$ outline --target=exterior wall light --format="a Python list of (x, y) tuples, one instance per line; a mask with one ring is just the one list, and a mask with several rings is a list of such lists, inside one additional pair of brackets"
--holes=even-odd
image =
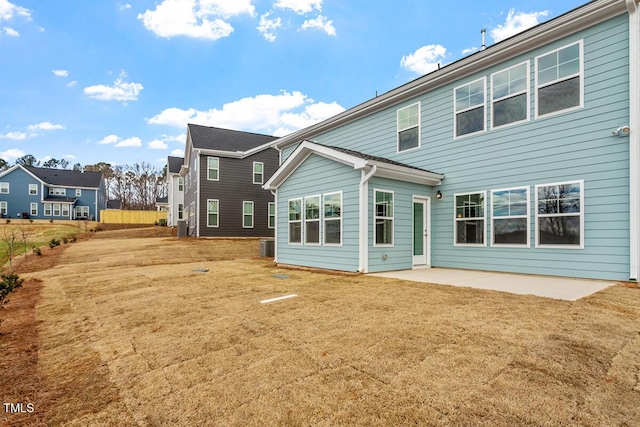
[(443, 196), (443, 194), (438, 190), (436, 194), (436, 199), (438, 200), (442, 200)]
[(615, 136), (616, 135), (619, 137), (625, 137), (629, 135), (630, 133), (630, 128), (627, 124), (627, 126), (622, 126), (613, 131), (612, 130), (612, 134)]

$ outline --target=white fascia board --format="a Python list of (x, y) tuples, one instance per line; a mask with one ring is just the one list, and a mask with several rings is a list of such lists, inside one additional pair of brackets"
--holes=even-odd
[(490, 67), (549, 43), (567, 36), (626, 12), (625, 0), (596, 0), (545, 23), (539, 25), (453, 63), (419, 78), (321, 122), (280, 138), (275, 146), (280, 149), (346, 124), (422, 94)]
[(373, 166), (377, 166), (377, 171), (374, 176), (388, 178), (401, 181), (427, 185), (432, 186), (441, 185), (444, 175), (426, 171), (381, 162), (371, 161), (367, 161), (367, 165)]

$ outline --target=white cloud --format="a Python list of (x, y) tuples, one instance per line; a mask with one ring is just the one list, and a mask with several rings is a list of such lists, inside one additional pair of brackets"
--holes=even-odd
[(160, 140), (157, 139), (150, 142), (149, 141), (148, 148), (151, 149), (167, 149), (168, 147), (168, 145), (164, 142)]
[(296, 13), (301, 15), (310, 12), (314, 10), (321, 11), (322, 7), (322, 0), (278, 0), (273, 6), (283, 9), (288, 9), (292, 10)]
[(131, 9), (131, 5), (127, 3), (123, 4), (119, 4), (118, 8), (122, 11), (126, 10)]
[(72, 87), (75, 86), (78, 82), (74, 80), (75, 81), (71, 81), (65, 85), (68, 87)]
[(461, 53), (465, 56), (476, 52), (479, 49), (476, 47), (473, 47), (469, 48), (463, 49)]
[(8, 162), (10, 162), (25, 155), (25, 154), (22, 150), (16, 149), (10, 149), (3, 152), (0, 152), (0, 157)]
[(447, 51), (446, 48), (440, 45), (432, 45), (424, 46), (418, 49), (413, 53), (402, 57), (401, 62), (401, 66), (418, 74), (425, 74), (438, 69), (438, 65), (441, 59), (444, 59)]
[(225, 19), (245, 14), (252, 16), (256, 15), (255, 7), (251, 4), (253, 0), (163, 0), (153, 11), (149, 10), (142, 14), (138, 14), (138, 19), (142, 21), (146, 28), (161, 37), (169, 38), (175, 36), (183, 36), (216, 40), (229, 36), (235, 30)]
[(59, 69), (57, 70), (52, 70), (52, 73), (57, 76), (62, 77), (68, 77), (69, 73), (68, 70), (65, 70)]
[(23, 132), (8, 132), (7, 134), (1, 135), (0, 134), (0, 139), (23, 140), (25, 140), (29, 136), (27, 133)]
[(322, 15), (318, 15), (315, 19), (305, 20), (300, 29), (302, 30), (309, 29), (316, 29), (321, 30), (331, 36), (336, 36), (336, 30), (333, 25), (333, 21), (328, 19)]
[(118, 142), (119, 138), (117, 135), (112, 134), (107, 136), (98, 142), (98, 144), (104, 145), (109, 144), (113, 144), (117, 142)]
[(184, 155), (184, 150), (180, 149), (174, 149), (170, 154), (171, 156), (178, 157), (183, 157)]
[(63, 158), (71, 160), (75, 160), (76, 158), (76, 156), (71, 154), (67, 154), (63, 155)]
[(122, 72), (119, 78), (117, 78), (112, 86), (100, 85), (87, 86), (84, 90), (85, 95), (95, 99), (102, 100), (133, 101), (137, 100), (140, 92), (143, 88), (143, 85), (139, 83), (130, 83), (123, 81), (126, 77), (126, 73)]
[(29, 125), (28, 128), (30, 130), (56, 130), (65, 129), (65, 126), (58, 124), (53, 124), (49, 122), (41, 122), (41, 123), (33, 125)]
[(7, 0), (0, 0), (0, 21), (7, 21), (11, 19), (16, 16), (20, 16), (29, 19), (30, 17), (30, 11), (27, 9), (13, 4)]
[(270, 12), (265, 14), (260, 17), (259, 25), (257, 28), (266, 40), (271, 42), (275, 41), (276, 37), (275, 33), (277, 29), (281, 27), (281, 18), (279, 17), (275, 19), (269, 19)]
[(315, 102), (299, 91), (289, 92), (285, 91), (278, 95), (259, 95), (224, 104), (221, 109), (212, 109), (205, 111), (199, 111), (193, 108), (183, 109), (173, 107), (166, 109), (155, 116), (146, 120), (150, 124), (156, 124), (173, 126), (183, 128), (189, 123), (233, 129), (266, 133), (284, 132), (288, 133), (318, 122), (344, 111), (343, 107), (336, 103)]
[(490, 31), (490, 34), (494, 42), (498, 42), (512, 36), (536, 25), (540, 23), (540, 18), (548, 16), (549, 11), (532, 12), (530, 13), (516, 12), (512, 8), (508, 13), (505, 23), (499, 25)]
[(140, 147), (142, 146), (142, 142), (140, 138), (138, 137), (132, 137), (120, 141), (115, 144), (114, 147)]
[(18, 37), (20, 36), (19, 32), (14, 29), (9, 27), (5, 27), (3, 30), (4, 34), (11, 37)]

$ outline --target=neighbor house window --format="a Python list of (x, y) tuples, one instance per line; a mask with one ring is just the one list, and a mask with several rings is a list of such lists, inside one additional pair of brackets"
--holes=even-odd
[(9, 194), (9, 189), (10, 187), (8, 182), (0, 182), (0, 193), (3, 194)]
[(263, 184), (264, 176), (264, 164), (261, 162), (253, 162), (253, 183), (256, 184)]
[(52, 207), (51, 203), (45, 203), (44, 206), (44, 215), (47, 216), (51, 216), (52, 214)]
[(324, 244), (331, 245), (339, 245), (343, 242), (341, 240), (342, 218), (342, 192), (332, 193), (323, 195), (324, 230)]
[(493, 238), (492, 243), (497, 246), (504, 245), (529, 246), (529, 187), (518, 188), (499, 190), (494, 190), (491, 192), (492, 212), (492, 221)]
[(62, 196), (66, 195), (66, 189), (64, 188), (54, 187), (50, 187), (49, 190), (49, 194), (52, 195), (62, 195)]
[(484, 131), (486, 119), (485, 104), (485, 92), (486, 80), (483, 78), (462, 86), (458, 87), (454, 89), (455, 105), (455, 136), (458, 137)]
[(54, 203), (53, 206), (53, 216), (60, 216), (61, 210), (61, 205), (58, 203)]
[(70, 206), (67, 204), (62, 204), (61, 209), (62, 207), (62, 216), (68, 218), (70, 213)]
[(75, 195), (76, 197), (80, 197), (82, 193), (82, 190), (80, 189), (75, 189)]
[(390, 191), (374, 190), (375, 209), (374, 214), (374, 220), (375, 224), (374, 231), (374, 246), (393, 246), (393, 233), (394, 211), (393, 203), (394, 193)]
[(38, 203), (30, 203), (30, 215), (33, 216), (37, 216), (38, 214)]
[(183, 204), (178, 204), (178, 220), (182, 220), (183, 218), (183, 214), (184, 208)]
[(320, 196), (311, 196), (309, 197), (305, 197), (304, 201), (305, 209), (305, 215), (304, 217), (305, 225), (304, 238), (305, 244), (320, 244)]
[(401, 109), (397, 110), (397, 148), (398, 152), (420, 147), (420, 103), (416, 103)]
[(582, 248), (584, 244), (583, 181), (573, 181), (564, 183), (540, 185), (536, 185), (536, 246), (548, 246), (578, 248)]
[(89, 206), (76, 206), (75, 208), (75, 212), (76, 218), (82, 218), (87, 219), (89, 216)]
[(217, 181), (219, 180), (219, 158), (215, 157), (207, 157), (207, 178), (208, 180)]
[(38, 193), (38, 185), (36, 184), (29, 184), (29, 195), (37, 195)]
[(491, 76), (492, 96), (492, 127), (495, 128), (528, 120), (529, 103), (528, 100), (528, 77), (529, 63), (527, 62), (515, 66), (503, 71), (496, 73)]
[(485, 245), (486, 223), (485, 210), (486, 212), (486, 192), (482, 192), (461, 194), (454, 195), (455, 201), (455, 238), (454, 243), (457, 245)]
[(302, 225), (301, 227), (302, 220), (302, 199), (294, 199), (288, 201), (289, 217), (289, 243), (302, 243)]
[(214, 199), (207, 199), (207, 227), (219, 227), (219, 201)]
[(184, 192), (184, 179), (183, 177), (179, 177), (178, 180), (178, 191), (182, 192), (183, 190)]
[(565, 110), (581, 107), (583, 94), (582, 67), (582, 42), (578, 42), (536, 58), (536, 116), (542, 116)]
[(0, 214), (4, 216), (7, 216), (8, 209), (8, 205), (6, 201), (1, 201), (0, 204)]
[(254, 228), (254, 202), (250, 201), (243, 201), (243, 228)]
[(268, 228), (275, 228), (276, 222), (276, 204), (273, 202), (269, 202), (268, 205)]

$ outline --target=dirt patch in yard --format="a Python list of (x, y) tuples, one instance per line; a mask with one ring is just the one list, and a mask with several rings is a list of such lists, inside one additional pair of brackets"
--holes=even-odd
[[(39, 349), (37, 371), (45, 393), (32, 395), (38, 412), (21, 419), (51, 425), (315, 425), (537, 425), (640, 425), (640, 290), (617, 286), (575, 302), (363, 276), (335, 275), (274, 267), (270, 261), (258, 259), (259, 241), (158, 238), (92, 239), (66, 247), (55, 267), (25, 275), (43, 286), (36, 308)], [(293, 294), (298, 297), (262, 305), (260, 300)]]

